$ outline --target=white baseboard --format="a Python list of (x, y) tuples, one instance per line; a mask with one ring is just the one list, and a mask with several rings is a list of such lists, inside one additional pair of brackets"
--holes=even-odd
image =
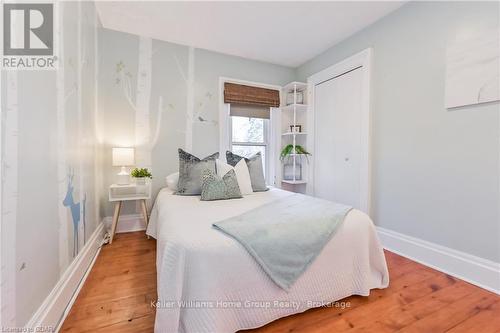
[(377, 227), (378, 233), (384, 248), (390, 251), (435, 269), (463, 280), (487, 290), (500, 294), (500, 263), (495, 262), (478, 257), (443, 246), (406, 235), (390, 230), (381, 227)]
[[(137, 231), (141, 231), (146, 230), (146, 225), (142, 214), (128, 214), (126, 215), (120, 215), (119, 218), (116, 230), (116, 233), (132, 232)], [(112, 218), (113, 217), (109, 216), (103, 219), (103, 221), (107, 230), (111, 230)]]
[(86, 279), (100, 250), (103, 241), (104, 233), (104, 225), (100, 223), (85, 245), (63, 274), (53, 289), (26, 325), (25, 328), (34, 329), (42, 327), (50, 327), (57, 328), (56, 333), (64, 320)]

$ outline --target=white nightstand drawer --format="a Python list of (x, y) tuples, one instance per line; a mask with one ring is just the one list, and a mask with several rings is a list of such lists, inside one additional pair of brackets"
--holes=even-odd
[(141, 199), (145, 200), (149, 200), (151, 197), (151, 184), (147, 183), (143, 185), (133, 183), (133, 184), (122, 185), (114, 184), (110, 185), (109, 190), (109, 201), (120, 201), (141, 200)]

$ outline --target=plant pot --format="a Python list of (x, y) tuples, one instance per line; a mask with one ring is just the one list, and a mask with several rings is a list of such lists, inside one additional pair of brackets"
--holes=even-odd
[(146, 178), (142, 177), (143, 178), (136, 178), (136, 184), (139, 185), (145, 185), (146, 183)]
[(294, 176), (293, 163), (285, 163), (283, 166), (283, 179), (286, 180), (302, 180), (302, 166), (300, 163), (296, 163), (295, 168), (295, 174)]

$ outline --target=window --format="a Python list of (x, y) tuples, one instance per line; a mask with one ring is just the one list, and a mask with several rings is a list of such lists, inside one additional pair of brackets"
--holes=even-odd
[(219, 116), (220, 121), (219, 132), (220, 130), (219, 142), (220, 152), (228, 150), (246, 158), (260, 152), (262, 156), (263, 170), (266, 181), (269, 185), (274, 185), (275, 179), (275, 168), (276, 142), (276, 136), (273, 121), (273, 109), (280, 106), (280, 87), (264, 84), (236, 80), (232, 79), (220, 78), (221, 107)]
[(269, 173), (269, 162), (267, 157), (269, 156), (269, 119), (257, 118), (238, 116), (230, 116), (230, 150), (236, 154), (246, 157), (250, 157), (256, 153), (261, 151), (263, 164), (264, 173), (267, 181), (267, 176)]

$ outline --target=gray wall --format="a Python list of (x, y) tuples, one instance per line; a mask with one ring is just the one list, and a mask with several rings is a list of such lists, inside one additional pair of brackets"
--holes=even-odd
[(485, 28), (499, 28), (499, 2), (412, 2), (301, 66), (297, 70), (297, 78), (301, 80), (366, 48), (373, 47), (374, 53), (372, 88), (373, 92), (372, 110), (373, 156), (372, 213), (375, 223), (379, 226), (495, 261), (500, 262), (499, 134), (499, 102), (448, 110), (444, 108), (445, 66), (446, 45), (462, 33), (473, 33)]
[[(165, 186), (165, 176), (178, 170), (178, 159), (177, 148), (186, 148), (188, 136), (192, 143), (192, 149), (188, 149), (198, 156), (203, 157), (219, 150), (219, 77), (228, 77), (271, 84), (281, 85), (293, 80), (295, 75), (294, 69), (193, 48), (190, 63), (188, 47), (157, 40), (151, 40), (151, 55), (147, 52), (148, 38), (132, 35), (103, 28), (99, 30), (99, 104), (99, 108), (102, 112), (102, 125), (104, 148), (103, 167), (104, 173), (104, 191), (114, 181), (118, 168), (111, 166), (111, 148), (115, 146), (136, 146), (137, 165), (152, 168), (154, 196), (160, 188)], [(149, 124), (149, 131), (138, 126), (144, 107), (149, 114), (145, 116)], [(189, 117), (187, 112), (188, 102), (188, 87), (192, 88), (193, 117)], [(105, 215), (111, 216), (113, 207), (107, 202), (107, 198), (104, 194), (102, 198)], [(142, 61), (149, 63), (140, 71), (146, 85), (138, 84), (139, 65)], [(149, 95), (148, 101), (141, 106), (138, 90), (145, 86), (149, 87), (140, 92), (141, 96)], [(124, 207), (124, 213), (134, 213), (137, 208), (133, 202)], [(149, 137), (150, 144), (134, 144), (138, 137)], [(192, 85), (189, 80), (190, 67), (192, 74)], [(159, 131), (156, 135), (156, 125), (159, 124)], [(158, 116), (158, 112), (162, 112), (161, 121)], [(189, 135), (188, 127), (193, 130)], [(132, 88), (127, 92), (128, 85)], [(154, 142), (155, 135), (158, 140)]]

